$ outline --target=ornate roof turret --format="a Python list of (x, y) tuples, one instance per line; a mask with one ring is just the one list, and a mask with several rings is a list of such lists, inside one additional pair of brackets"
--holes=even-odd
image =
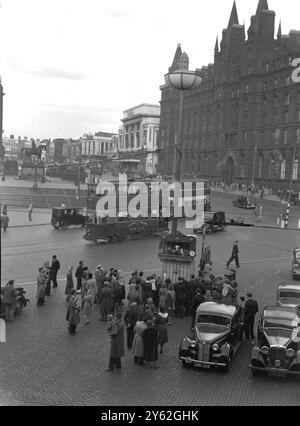
[(277, 35), (277, 39), (281, 39), (282, 35), (282, 31), (281, 20), (280, 21)]
[(180, 58), (182, 54), (181, 44), (179, 43), (178, 42), (177, 47), (173, 61), (172, 65), (169, 69), (170, 72), (174, 71), (179, 69), (179, 66)]
[(268, 4), (267, 0), (259, 0), (259, 2), (257, 8), (256, 15), (257, 17), (259, 13), (263, 10), (269, 10), (268, 5)]
[(216, 55), (219, 51), (219, 48), (218, 35), (216, 38), (215, 50), (214, 51)]
[(228, 25), (227, 30), (230, 30), (234, 24), (239, 24), (238, 16), (237, 11), (235, 0), (232, 7), (232, 8), (230, 17)]

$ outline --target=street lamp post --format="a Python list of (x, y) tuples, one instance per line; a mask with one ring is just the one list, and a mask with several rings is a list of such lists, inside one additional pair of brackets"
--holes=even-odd
[[(174, 181), (178, 180), (179, 182), (182, 179), (184, 170), (184, 154), (185, 156), (184, 144), (182, 136), (183, 108), (184, 102), (184, 97), (185, 91), (191, 90), (197, 88), (200, 84), (202, 80), (199, 74), (193, 71), (189, 71), (185, 69), (180, 69), (169, 73), (165, 75), (165, 81), (167, 86), (171, 88), (177, 89), (180, 93), (178, 122), (177, 137), (174, 141), (173, 174)], [(173, 216), (172, 223), (171, 233), (176, 233), (177, 229), (177, 219)], [(179, 159), (179, 165), (177, 165), (177, 154), (178, 150), (180, 154)]]
[(295, 146), (294, 150), (292, 163), (291, 172), (290, 182), (289, 189), (288, 203), (287, 206), (285, 224), (285, 228), (288, 228), (288, 224), (290, 211), (291, 197), (292, 187), (294, 175), (294, 168), (296, 157), (297, 148)]

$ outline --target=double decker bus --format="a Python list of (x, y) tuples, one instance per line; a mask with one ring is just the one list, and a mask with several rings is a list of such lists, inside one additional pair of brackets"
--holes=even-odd
[[(193, 185), (192, 191), (183, 191), (180, 197), (175, 197), (174, 189), (171, 184), (168, 197), (164, 196), (160, 181), (152, 179), (139, 182), (126, 181), (126, 182), (115, 181), (95, 183), (88, 184), (87, 205), (86, 230), (84, 240), (96, 242), (103, 240), (108, 242), (164, 235), (168, 233), (168, 223), (174, 215), (174, 203), (177, 203), (177, 212), (182, 211), (182, 217), (184, 217), (184, 207), (186, 203), (193, 207), (200, 199), (203, 204), (205, 209), (210, 209), (210, 189), (208, 183), (204, 184), (200, 195), (196, 190), (196, 185)], [(137, 195), (141, 193), (141, 197), (145, 201), (143, 206), (138, 203), (138, 212), (134, 216), (130, 214), (130, 204)], [(113, 199), (112, 205), (114, 211), (110, 211), (108, 199)], [(104, 197), (106, 197), (105, 210), (103, 209)]]

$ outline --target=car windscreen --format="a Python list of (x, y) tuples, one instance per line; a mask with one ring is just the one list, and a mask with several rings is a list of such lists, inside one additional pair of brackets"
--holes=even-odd
[(296, 251), (295, 254), (296, 259), (299, 260), (300, 260), (300, 251)]
[(279, 298), (286, 298), (299, 299), (300, 301), (300, 290), (299, 292), (293, 291), (280, 291), (279, 294)]
[(215, 315), (209, 314), (211, 315), (205, 314), (199, 314), (197, 317), (197, 324), (209, 324), (221, 326), (230, 327), (230, 319), (226, 317)]
[(268, 328), (285, 329), (292, 330), (294, 327), (291, 321), (285, 320), (281, 318), (267, 318), (269, 319), (265, 319), (263, 324), (263, 328)]

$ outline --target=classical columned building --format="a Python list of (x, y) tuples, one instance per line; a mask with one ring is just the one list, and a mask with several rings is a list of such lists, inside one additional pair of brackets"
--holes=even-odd
[(118, 134), (105, 132), (98, 132), (94, 134), (85, 134), (81, 139), (81, 154), (83, 159), (98, 160), (102, 159), (106, 157), (111, 158), (117, 156), (118, 150)]
[(159, 128), (160, 112), (160, 106), (151, 104), (142, 104), (124, 111), (122, 121), (123, 125), (119, 129), (119, 162), (124, 165), (124, 169), (128, 168), (133, 171), (139, 171), (140, 173), (152, 176), (156, 174), (157, 160), (157, 141)]
[[(196, 89), (185, 93), (184, 98), (182, 136), (184, 155), (184, 168), (185, 174), (229, 183), (236, 182), (249, 184), (253, 182), (260, 185), (269, 185), (275, 188), (286, 187), (292, 175), (300, 190), (298, 161), (300, 156), (300, 85), (292, 81), (291, 76), (293, 71), (292, 60), (300, 57), (300, 32), (292, 29), (287, 36), (282, 34), (281, 23), (275, 38), (275, 12), (268, 9), (268, 0), (259, 0), (255, 15), (251, 16), (251, 24), (246, 33), (245, 26), (240, 24), (235, 3), (234, 2), (227, 27), (223, 30), (221, 41), (216, 40), (214, 52), (214, 63), (196, 70), (203, 78), (201, 85)], [(159, 161), (158, 168), (161, 173), (173, 174), (174, 144), (178, 136), (179, 93), (163, 84), (161, 88), (161, 108), (159, 142)], [(170, 71), (188, 67), (188, 58), (178, 45)]]

